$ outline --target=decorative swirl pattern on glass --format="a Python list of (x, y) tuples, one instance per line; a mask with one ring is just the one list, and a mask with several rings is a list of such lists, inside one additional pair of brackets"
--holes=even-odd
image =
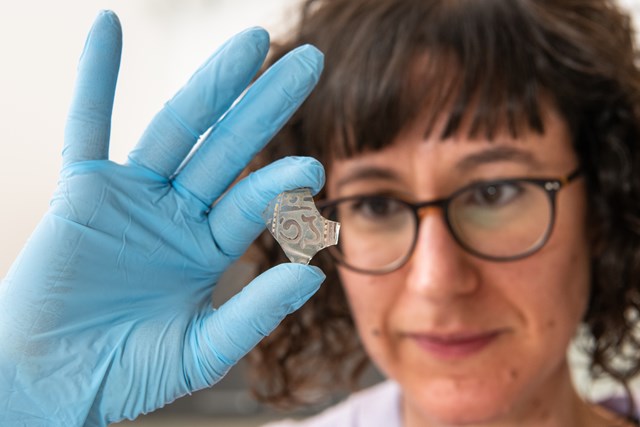
[(291, 262), (304, 264), (308, 264), (315, 254), (326, 247), (337, 244), (339, 235), (340, 223), (328, 220), (321, 216), (314, 203), (311, 191), (307, 188), (298, 189), (281, 193), (269, 203), (262, 215), (267, 227), (281, 247)]

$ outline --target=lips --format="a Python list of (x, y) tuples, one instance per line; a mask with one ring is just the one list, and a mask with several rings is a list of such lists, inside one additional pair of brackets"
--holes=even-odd
[(488, 332), (470, 333), (459, 333), (442, 335), (436, 334), (408, 334), (407, 337), (416, 343), (418, 347), (437, 358), (446, 360), (455, 359), (460, 359), (472, 356), (480, 352), (488, 346), (495, 342), (502, 333), (502, 331), (486, 331)]

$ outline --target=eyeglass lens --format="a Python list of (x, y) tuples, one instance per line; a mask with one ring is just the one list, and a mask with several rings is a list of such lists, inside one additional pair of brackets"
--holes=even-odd
[[(456, 194), (445, 207), (447, 223), (455, 239), (466, 249), (480, 256), (496, 259), (511, 259), (527, 253), (537, 248), (545, 241), (552, 221), (553, 207), (551, 197), (540, 185), (524, 181), (508, 181), (499, 183), (472, 186)], [(339, 261), (352, 268), (367, 272), (384, 272), (393, 270), (402, 264), (412, 253), (418, 233), (418, 217), (412, 204), (390, 197), (364, 196), (341, 201), (322, 214), (342, 224), (339, 246), (333, 248), (333, 254)]]

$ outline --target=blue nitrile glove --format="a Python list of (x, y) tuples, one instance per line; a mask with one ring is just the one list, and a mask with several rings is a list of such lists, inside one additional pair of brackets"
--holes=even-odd
[[(324, 173), (320, 163), (310, 158), (285, 158), (243, 179), (225, 193), (244, 167), (278, 130), (312, 89), (322, 69), (322, 55), (312, 46), (301, 47), (283, 58), (253, 85), (239, 103), (223, 115), (252, 80), (268, 51), (268, 35), (261, 29), (247, 30), (226, 43), (155, 117), (124, 166), (107, 160), (111, 113), (121, 50), (121, 29), (115, 14), (105, 11), (96, 19), (80, 61), (77, 84), (68, 119), (59, 185), (46, 214), (0, 286), (0, 426), (100, 426), (151, 411), (183, 395), (213, 384), (289, 313), (300, 307), (317, 289), (325, 276), (317, 268), (291, 264), (280, 265), (261, 275), (217, 311), (211, 308), (210, 292), (224, 270), (243, 253), (264, 227), (260, 213), (278, 192), (299, 187), (310, 187), (316, 191), (323, 185)], [(176, 172), (198, 137), (216, 122), (211, 134), (182, 169)]]

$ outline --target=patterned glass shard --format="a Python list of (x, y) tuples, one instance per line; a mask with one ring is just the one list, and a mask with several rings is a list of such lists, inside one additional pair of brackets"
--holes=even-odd
[(311, 192), (307, 187), (281, 193), (269, 203), (262, 215), (268, 229), (280, 245), (291, 262), (304, 264), (308, 264), (314, 255), (324, 248), (337, 244), (339, 235), (340, 223), (328, 220), (321, 216), (314, 203)]

